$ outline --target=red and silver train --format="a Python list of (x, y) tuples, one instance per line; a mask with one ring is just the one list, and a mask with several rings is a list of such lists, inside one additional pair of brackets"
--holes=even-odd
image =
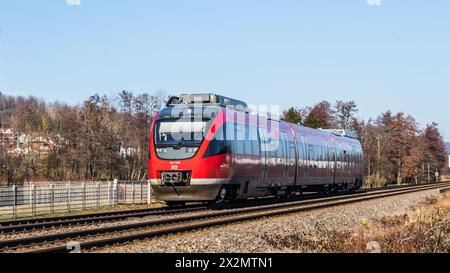
[(158, 200), (164, 201), (170, 205), (184, 204), (188, 202), (209, 202), (255, 198), (269, 196), (288, 196), (309, 191), (322, 192), (355, 190), (361, 187), (363, 179), (363, 152), (361, 144), (355, 137), (347, 135), (344, 131), (329, 131), (313, 129), (271, 118), (270, 114), (264, 115), (252, 112), (244, 102), (213, 94), (197, 94), (170, 98), (166, 108), (159, 112), (152, 125), (150, 140), (149, 173), (152, 189)]

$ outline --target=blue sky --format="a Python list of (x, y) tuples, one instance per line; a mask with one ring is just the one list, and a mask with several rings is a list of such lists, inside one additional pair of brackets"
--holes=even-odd
[[(439, 122), (446, 138), (450, 140), (450, 84), (450, 0), (381, 0), (380, 5), (369, 5), (367, 0), (269, 0), (81, 0), (80, 5), (68, 5), (66, 0), (6, 0), (0, 2), (0, 91), (13, 95), (33, 95), (51, 101), (58, 100), (76, 104), (94, 93), (113, 94), (125, 89), (141, 92), (153, 92), (162, 88), (172, 95), (184, 92), (217, 92), (255, 104), (278, 104), (282, 107), (310, 105), (321, 100), (356, 100), (360, 109), (359, 116), (368, 119), (388, 109), (410, 113), (423, 125), (432, 121)], [(368, 0), (374, 3), (380, 0)]]

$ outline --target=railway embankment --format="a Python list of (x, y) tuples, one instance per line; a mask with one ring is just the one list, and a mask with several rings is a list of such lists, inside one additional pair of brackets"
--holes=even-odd
[(136, 242), (131, 244), (115, 246), (99, 251), (104, 252), (175, 252), (179, 253), (204, 252), (224, 252), (228, 253), (239, 252), (249, 253), (280, 252), (345, 252), (450, 252), (450, 195), (436, 190), (424, 191), (332, 207), (254, 221), (229, 225), (224, 227), (208, 229)]

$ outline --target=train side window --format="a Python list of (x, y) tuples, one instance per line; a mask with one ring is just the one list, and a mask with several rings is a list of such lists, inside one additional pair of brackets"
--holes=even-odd
[(233, 136), (233, 154), (238, 154), (238, 138), (236, 132), (237, 134), (237, 123), (234, 123), (234, 132), (232, 136)]
[(323, 155), (323, 151), (322, 146), (318, 145), (317, 146), (317, 150), (318, 152), (317, 157), (317, 161), (319, 161), (319, 165), (322, 160)]
[(286, 161), (288, 154), (288, 150), (287, 134), (284, 132), (282, 132), (281, 135), (282, 156), (281, 163), (282, 161), (285, 165), (287, 163)]
[(321, 147), (317, 145), (314, 145), (315, 155), (315, 159), (317, 166), (318, 164), (319, 163), (321, 159), (320, 160), (321, 156)]
[(244, 149), (245, 155), (252, 155), (252, 146), (253, 146), (251, 141), (250, 134), (250, 127), (247, 123), (244, 128), (245, 128), (244, 134), (245, 138), (244, 143)]
[(277, 161), (280, 162), (283, 157), (283, 150), (284, 142), (282, 137), (280, 134), (280, 138), (278, 139), (278, 143), (277, 156), (276, 154), (277, 158)]
[(268, 140), (266, 141), (267, 155), (268, 159), (269, 159), (271, 164), (273, 165), (273, 163), (276, 159), (277, 155), (277, 150), (274, 150), (270, 143), (274, 140)]
[(244, 140), (245, 136), (244, 133), (243, 126), (239, 124), (236, 124), (235, 128), (236, 128), (235, 134), (236, 138), (236, 153), (240, 155), (243, 155), (244, 153)]
[(315, 160), (317, 164), (320, 160), (321, 154), (321, 147), (317, 145), (314, 145), (315, 159)]
[(235, 123), (234, 124), (234, 130), (233, 153), (238, 155), (242, 154), (242, 149), (243, 147), (241, 141), (241, 137), (238, 133), (240, 132), (239, 128), (239, 124)]
[(326, 146), (326, 161), (331, 161), (331, 155), (330, 146), (328, 141), (325, 142)]
[(337, 161), (341, 164), (343, 161), (343, 154), (342, 145), (339, 143), (337, 146)]
[(249, 140), (245, 140), (244, 143), (244, 151), (245, 155), (253, 155), (252, 150), (252, 146), (253, 146), (251, 142)]
[(324, 165), (325, 159), (325, 146), (320, 146), (320, 150), (321, 154), (320, 159), (320, 164), (321, 166), (319, 167), (324, 168), (325, 166), (324, 167), (325, 163)]
[[(298, 154), (298, 156), (299, 162), (304, 162), (304, 160), (306, 160), (305, 156), (305, 152), (303, 138), (300, 138), (300, 139), (297, 144)], [(305, 163), (301, 163), (303, 164)]]
[(324, 163), (325, 166), (325, 161), (327, 161), (327, 148), (325, 140), (323, 143), (322, 150), (322, 159)]
[(323, 162), (324, 166), (322, 166), (326, 169), (328, 169), (329, 153), (328, 141), (326, 139), (324, 142), (324, 147), (323, 145), (324, 151), (324, 164)]
[(321, 167), (320, 166), (320, 159), (322, 151), (320, 150), (320, 146), (316, 145), (314, 145), (314, 160), (317, 168)]
[(296, 157), (296, 145), (294, 141), (290, 141), (289, 143), (290, 155), (290, 159), (294, 161), (295, 163)]
[(308, 152), (309, 152), (308, 156), (308, 160), (311, 162), (311, 167), (313, 164), (314, 163), (310, 161), (314, 161), (315, 160), (314, 157), (314, 149), (313, 145), (308, 145)]
[(256, 156), (260, 156), (260, 148), (259, 137), (257, 128), (253, 126), (249, 126), (249, 142), (252, 147), (251, 150), (252, 150), (252, 154), (250, 155)]

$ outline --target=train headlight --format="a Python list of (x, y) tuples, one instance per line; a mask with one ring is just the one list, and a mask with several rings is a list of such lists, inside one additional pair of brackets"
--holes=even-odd
[(167, 153), (167, 149), (165, 148), (158, 148), (155, 150), (159, 153)]

